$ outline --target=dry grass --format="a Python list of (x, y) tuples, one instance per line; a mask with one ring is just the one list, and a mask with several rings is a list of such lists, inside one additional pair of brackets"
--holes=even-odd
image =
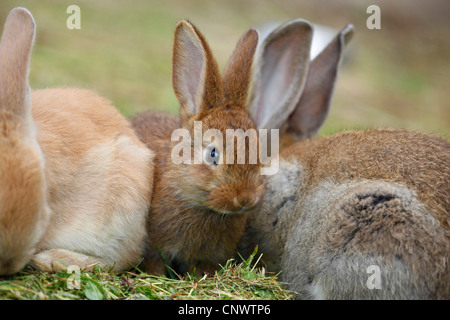
[(293, 295), (288, 291), (284, 289), (281, 283), (277, 282), (277, 275), (267, 274), (263, 268), (255, 268), (253, 260), (256, 255), (256, 251), (247, 260), (240, 263), (230, 259), (226, 265), (213, 275), (204, 275), (200, 277), (188, 274), (184, 276), (176, 275), (172, 278), (147, 274), (137, 270), (117, 274), (98, 268), (92, 272), (83, 271), (72, 273), (64, 271), (52, 274), (26, 269), (13, 277), (0, 277), (0, 300), (140, 300), (288, 300), (293, 299)]

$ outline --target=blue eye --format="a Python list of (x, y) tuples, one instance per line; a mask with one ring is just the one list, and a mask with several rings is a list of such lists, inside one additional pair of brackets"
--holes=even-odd
[(219, 151), (212, 145), (211, 145), (206, 148), (205, 147), (204, 159), (207, 164), (212, 165), (218, 165), (220, 157)]

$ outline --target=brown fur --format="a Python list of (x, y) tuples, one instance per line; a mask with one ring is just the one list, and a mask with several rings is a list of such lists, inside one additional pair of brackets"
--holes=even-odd
[(337, 183), (349, 180), (374, 179), (397, 182), (405, 185), (417, 192), (420, 201), (427, 205), (444, 228), (450, 232), (450, 218), (449, 214), (450, 202), (450, 174), (449, 170), (450, 157), (449, 142), (441, 138), (402, 130), (378, 129), (380, 130), (340, 133), (331, 137), (308, 140), (283, 150), (282, 156), (286, 158), (304, 159), (305, 167), (312, 168), (305, 182), (312, 188), (325, 179), (331, 178)]
[[(161, 253), (175, 270), (182, 273), (196, 268), (197, 272), (212, 272), (232, 256), (238, 241), (244, 232), (246, 217), (246, 210), (256, 205), (263, 193), (263, 180), (259, 173), (260, 164), (248, 164), (249, 145), (246, 145), (246, 163), (241, 165), (231, 164), (220, 164), (215, 167), (205, 163), (199, 164), (174, 164), (171, 159), (171, 151), (176, 142), (171, 142), (170, 138), (174, 129), (181, 128), (189, 129), (193, 138), (193, 121), (202, 121), (203, 132), (209, 129), (216, 129), (221, 131), (225, 140), (225, 130), (240, 128), (244, 130), (255, 129), (247, 113), (245, 100), (252, 60), (257, 40), (257, 34), (253, 31), (246, 33), (241, 39), (224, 73), (224, 77), (220, 78), (216, 63), (204, 38), (197, 29), (187, 22), (180, 22), (175, 32), (173, 70), (174, 89), (180, 102), (180, 118), (155, 112), (151, 112), (134, 117), (131, 121), (138, 135), (148, 146), (157, 151), (156, 156), (155, 182), (148, 228), (151, 243), (144, 261), (146, 270), (152, 273), (167, 273)], [(201, 45), (206, 65), (204, 78), (199, 80), (195, 78), (189, 81), (204, 81), (198, 85), (204, 89), (195, 111), (185, 96), (191, 94), (195, 100), (198, 94), (194, 89), (181, 83), (185, 65), (195, 64), (198, 57), (186, 55), (184, 44), (196, 38), (197, 45)], [(148, 124), (157, 124), (157, 130), (151, 128)], [(238, 152), (235, 145), (235, 157)], [(224, 151), (222, 157), (227, 158)]]

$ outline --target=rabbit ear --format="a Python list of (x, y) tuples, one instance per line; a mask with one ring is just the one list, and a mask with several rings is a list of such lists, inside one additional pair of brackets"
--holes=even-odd
[(250, 82), (253, 58), (257, 47), (259, 36), (258, 31), (254, 29), (249, 29), (240, 39), (225, 68), (223, 76), (224, 91), (226, 102), (231, 103), (236, 106), (247, 108), (247, 95)]
[(312, 26), (306, 21), (298, 19), (287, 22), (271, 32), (258, 49), (258, 54), (249, 111), (253, 121), (258, 128), (277, 129), (285, 122), (295, 107), (303, 88), (307, 73), (310, 56), (310, 50), (312, 38)]
[(35, 34), (35, 25), (34, 20), (29, 11), (23, 8), (15, 8), (9, 14), (6, 20), (0, 44), (0, 111), (5, 110), (15, 115), (19, 119), (23, 119), (31, 116), (31, 111), (30, 92), (28, 81), (28, 72), (30, 56)]
[(310, 64), (307, 78), (304, 90), (294, 111), (289, 118), (288, 125), (286, 133), (292, 136), (293, 140), (298, 140), (308, 138), (314, 136), (318, 131), (324, 122), (328, 113), (339, 67), (345, 46), (350, 40), (354, 31), (353, 25), (349, 24), (332, 40)]
[(198, 31), (194, 25), (187, 21), (183, 20), (178, 23), (176, 27), (173, 51), (173, 65), (172, 80), (175, 93), (180, 103), (180, 115), (182, 124), (186, 124), (189, 119), (219, 104), (223, 96), (223, 91), (221, 79), (217, 64), (207, 43), (202, 34)]

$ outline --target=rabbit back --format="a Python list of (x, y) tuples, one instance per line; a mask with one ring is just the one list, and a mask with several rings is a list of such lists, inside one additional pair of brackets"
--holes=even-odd
[(347, 181), (357, 181), (363, 179), (391, 181), (402, 184), (417, 193), (418, 199), (426, 205), (445, 229), (450, 229), (450, 225), (448, 220), (450, 203), (450, 142), (440, 137), (398, 129), (378, 129), (374, 130), (342, 132), (329, 137), (300, 141), (293, 148), (289, 148), (283, 151), (281, 157), (285, 159), (302, 159), (308, 168), (315, 168), (309, 171), (306, 177), (308, 188), (312, 188), (327, 179), (331, 179), (337, 183), (343, 183)]

